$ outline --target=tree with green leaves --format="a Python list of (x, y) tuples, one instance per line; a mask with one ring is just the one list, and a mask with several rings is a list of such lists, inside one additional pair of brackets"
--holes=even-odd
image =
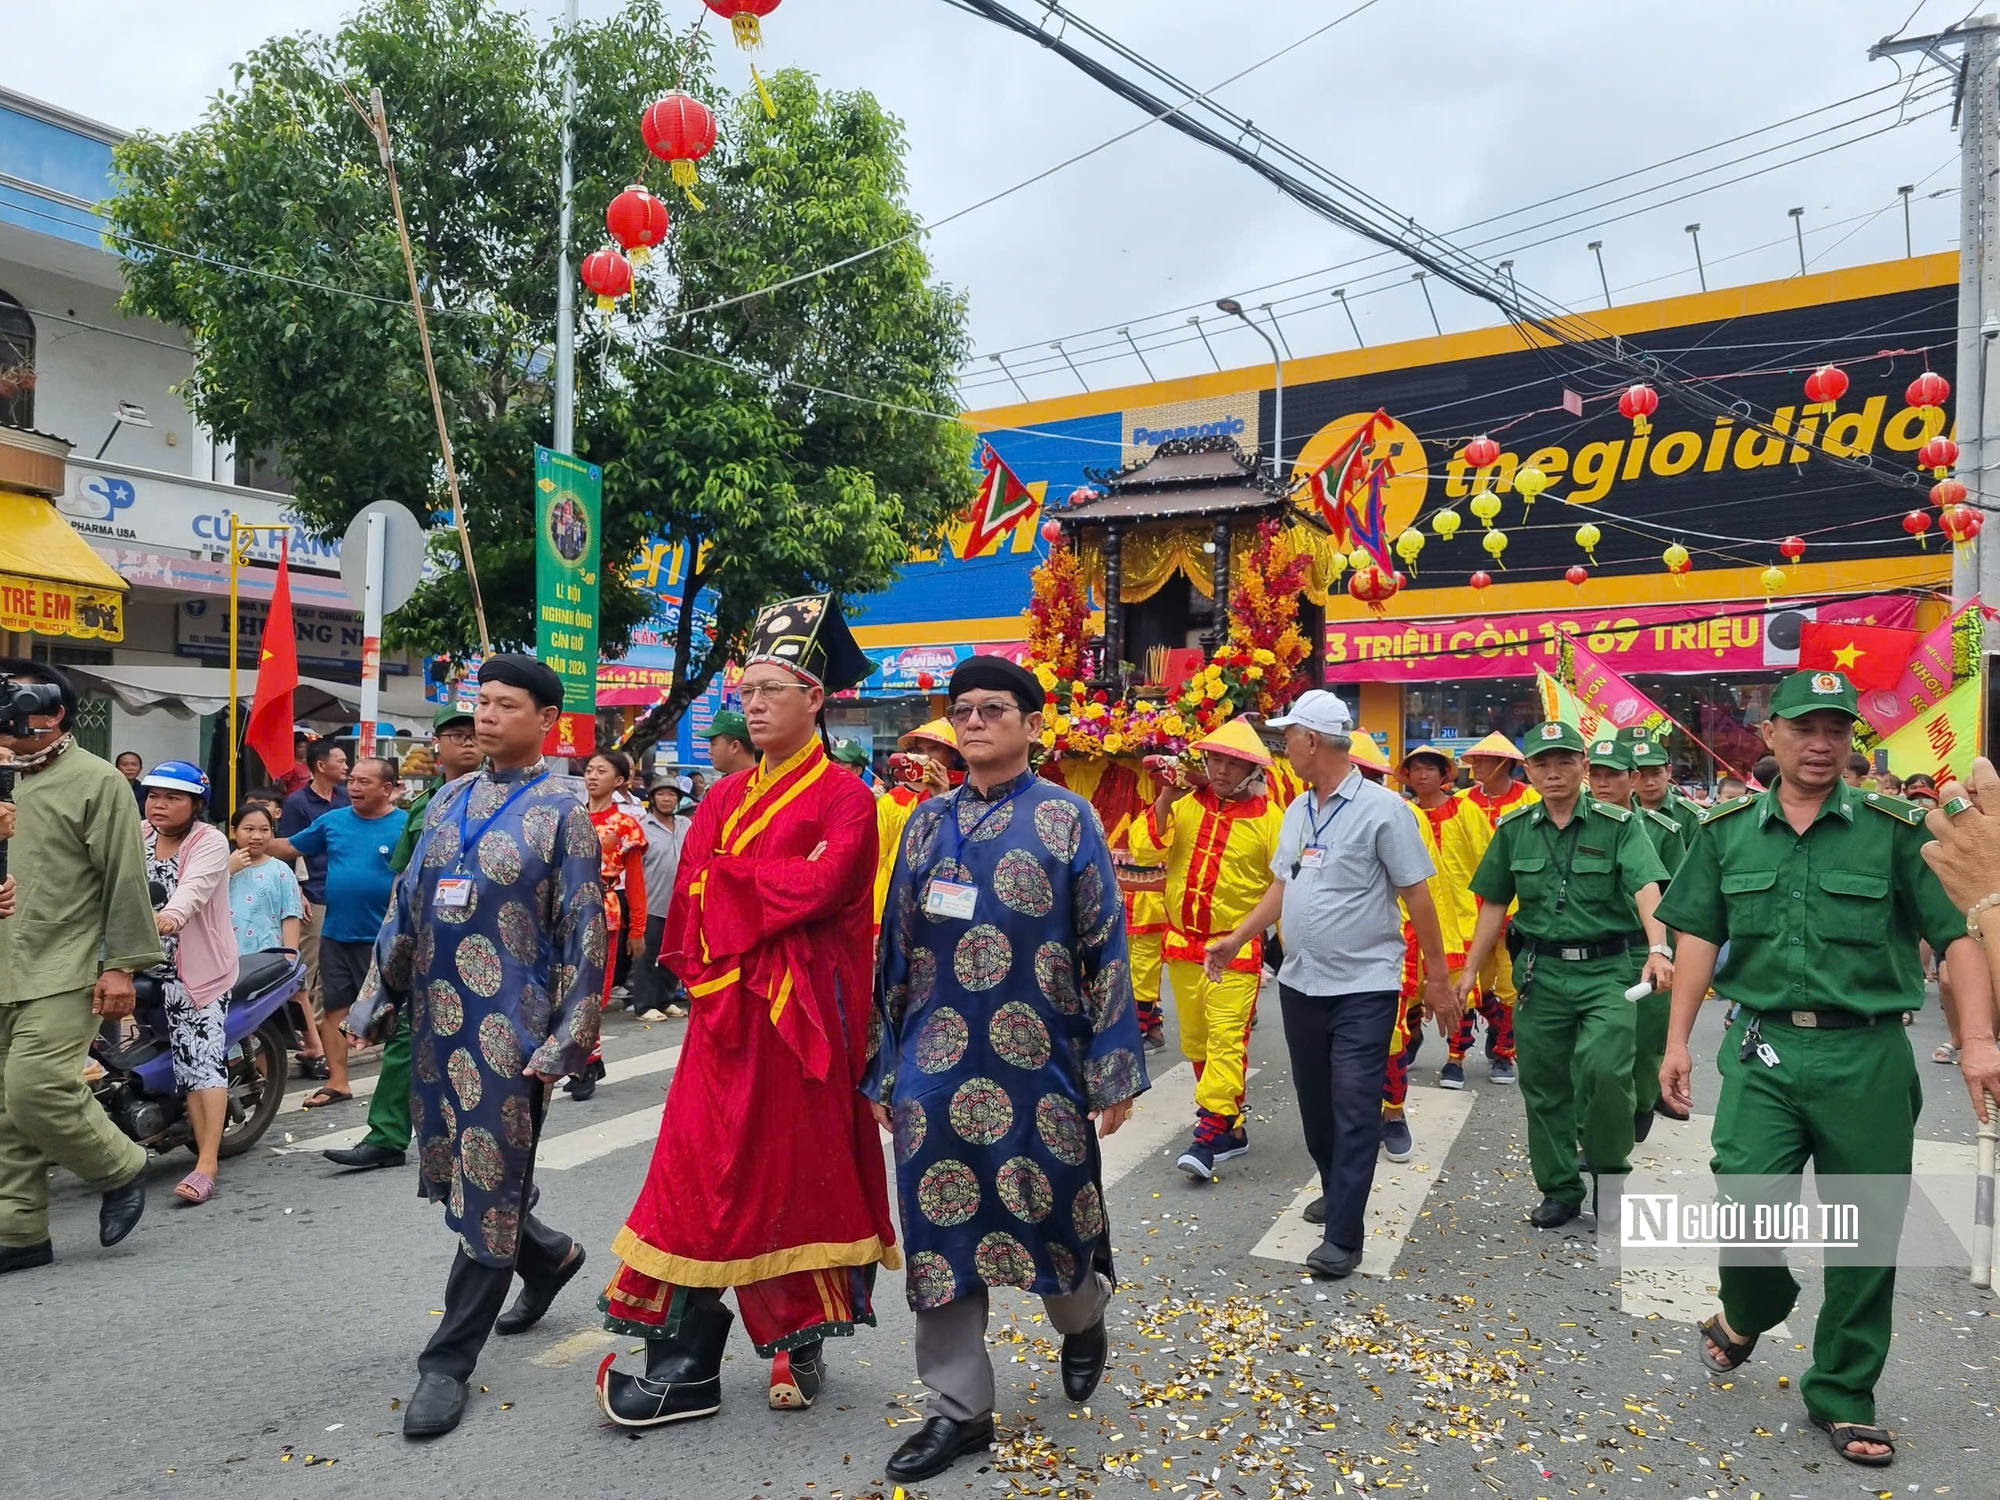
[[(933, 545), (970, 494), (970, 434), (936, 415), (956, 409), (949, 376), (967, 350), (963, 298), (933, 279), (906, 196), (903, 129), (868, 93), (828, 91), (798, 70), (768, 78), (776, 118), (748, 96), (720, 99), (703, 30), (673, 32), (647, 2), (545, 41), (516, 12), (478, 0), (373, 0), (331, 36), (278, 38), (251, 53), (196, 127), (171, 137), (142, 134), (116, 148), (117, 193), (104, 207), (125, 256), (126, 309), (189, 329), (196, 351), (186, 400), (206, 426), (243, 449), (275, 449), (307, 526), (333, 536), (369, 501), (393, 498), (426, 520), (445, 511), (443, 475), (401, 252), (374, 140), (352, 102), (383, 91), (473, 548), (496, 645), (533, 645), (533, 445), (551, 438), (563, 57), (575, 64), (573, 264), (600, 242), (603, 208), (627, 183), (649, 179), (669, 205), (673, 228), (617, 314), (586, 313), (578, 348), (577, 449), (605, 469), (604, 558), (624, 560), (657, 536), (684, 555), (674, 691), (647, 720), (645, 741), (669, 729), (725, 661), (762, 603), (815, 590), (855, 596), (888, 587), (911, 548)], [(644, 105), (676, 85), (712, 103), (720, 127), (695, 210), (639, 139)], [(453, 546), (437, 546), (438, 573), (390, 623), (391, 642), (462, 656), (477, 645), (468, 592)], [(600, 637), (612, 654), (656, 605), (618, 566), (605, 568)], [(716, 638), (706, 646), (692, 626), (700, 591), (716, 597)], [(853, 258), (852, 265), (787, 284), (802, 273)]]

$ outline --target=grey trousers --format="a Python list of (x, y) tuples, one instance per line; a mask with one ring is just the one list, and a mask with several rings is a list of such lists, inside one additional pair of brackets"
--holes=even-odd
[[(930, 1393), (926, 1413), (968, 1423), (992, 1415), (995, 1401), (994, 1374), (985, 1343), (989, 1309), (988, 1291), (984, 1287), (936, 1308), (916, 1312), (915, 1352), (918, 1374)], [(1083, 1333), (1101, 1320), (1111, 1294), (1110, 1282), (1100, 1273), (1092, 1272), (1084, 1285), (1071, 1293), (1043, 1296), (1043, 1305), (1051, 1325), (1061, 1334)]]

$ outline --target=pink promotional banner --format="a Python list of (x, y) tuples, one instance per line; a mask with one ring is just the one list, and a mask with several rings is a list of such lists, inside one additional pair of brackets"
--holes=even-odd
[(1741, 600), (1421, 621), (1389, 619), (1329, 623), (1326, 629), (1325, 674), (1328, 682), (1429, 682), (1441, 679), (1527, 677), (1539, 666), (1554, 673), (1560, 667), (1562, 638), (1568, 634), (1616, 673), (1720, 673), (1791, 669), (1797, 667), (1799, 626), (1809, 622), (1847, 622), (1913, 628), (1917, 601), (1914, 595), (1895, 594), (1765, 607)]
[[(1983, 619), (1980, 600), (1976, 597), (1923, 636), (1896, 687), (1865, 692), (1858, 698), (1864, 716), (1877, 733), (1885, 738), (1946, 697), (1955, 683), (1955, 659), (1976, 659)], [(1955, 637), (1969, 632), (1968, 645), (1955, 645)]]

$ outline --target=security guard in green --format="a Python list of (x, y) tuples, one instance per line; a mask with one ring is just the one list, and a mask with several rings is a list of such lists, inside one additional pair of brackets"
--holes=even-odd
[(1626, 1173), (1632, 1144), (1635, 1007), (1624, 995), (1641, 976), (1659, 990), (1672, 985), (1673, 969), (1665, 929), (1654, 916), (1665, 871), (1631, 810), (1598, 802), (1584, 791), (1585, 743), (1575, 725), (1551, 721), (1532, 728), (1524, 739), (1528, 779), (1542, 799), (1503, 815), (1471, 882), (1481, 906), (1466, 963), (1454, 983), (1462, 1000), (1492, 952), (1511, 901), (1520, 902), (1508, 929), (1517, 993), (1515, 1015), (1519, 1076), (1526, 1111), (1532, 1172), (1544, 1199), (1528, 1216), (1536, 1227), (1554, 1230), (1578, 1216), (1585, 1191), (1575, 1151), (1580, 1135), (1587, 1169), (1596, 1177)]
[[(1774, 690), (1763, 736), (1780, 769), (1775, 786), (1712, 808), (1658, 915), (1680, 935), (1661, 1091), (1674, 1106), (1693, 1108), (1689, 1035), (1712, 979), (1737, 1005), (1718, 1058), (1722, 1079), (1713, 1128), (1711, 1168), (1725, 1192), (1769, 1195), (1753, 1178), (1803, 1173), (1809, 1161), (1819, 1174), (1910, 1174), (1921, 1091), (1905, 1025), (1924, 1000), (1919, 939), (1942, 955), (1956, 992), (1975, 1014), (1990, 1005), (1990, 980), (1983, 954), (1924, 858), (1924, 810), (1902, 799), (1849, 786), (1842, 775), (1859, 709), (1855, 689), (1836, 671), (1805, 671), (1789, 676)], [(1880, 1468), (1894, 1459), (1892, 1435), (1876, 1423), (1874, 1389), (1891, 1346), (1894, 1264), (1861, 1265), (1828, 1263), (1811, 1364), (1799, 1386), (1810, 1419), (1848, 1462)], [(1702, 1361), (1718, 1374), (1747, 1361), (1760, 1336), (1790, 1314), (1800, 1288), (1779, 1254), (1749, 1258), (1726, 1253), (1719, 1274), (1721, 1310), (1702, 1324)], [(1727, 940), (1729, 960), (1716, 974), (1717, 949)]]
[[(1596, 801), (1631, 809), (1669, 877), (1660, 883), (1664, 893), (1685, 855), (1688, 842), (1681, 823), (1663, 809), (1636, 805), (1637, 763), (1641, 752), (1665, 765), (1665, 750), (1649, 738), (1625, 739), (1621, 730), (1619, 738), (1601, 738), (1592, 742), (1587, 755), (1590, 793)], [(1648, 1139), (1660, 1098), (1658, 1079), (1665, 1048), (1671, 996), (1657, 988), (1637, 1002), (1633, 1077), (1635, 1142)]]
[(1620, 729), (1615, 736), (1631, 750), (1634, 767), (1634, 808), (1662, 813), (1674, 820), (1681, 828), (1684, 840), (1690, 846), (1705, 809), (1676, 792), (1672, 783), (1670, 754), (1655, 731), (1642, 725)]

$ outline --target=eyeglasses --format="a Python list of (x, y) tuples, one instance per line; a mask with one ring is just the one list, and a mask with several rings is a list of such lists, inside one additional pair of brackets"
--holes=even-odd
[(963, 727), (970, 724), (976, 716), (982, 723), (993, 724), (998, 722), (1010, 711), (1019, 710), (1017, 702), (996, 700), (975, 704), (960, 704), (952, 706), (945, 716), (954, 727)]
[(766, 700), (776, 701), (777, 695), (787, 690), (810, 691), (806, 684), (794, 683), (741, 684), (738, 689), (739, 696), (744, 703), (748, 704)]

